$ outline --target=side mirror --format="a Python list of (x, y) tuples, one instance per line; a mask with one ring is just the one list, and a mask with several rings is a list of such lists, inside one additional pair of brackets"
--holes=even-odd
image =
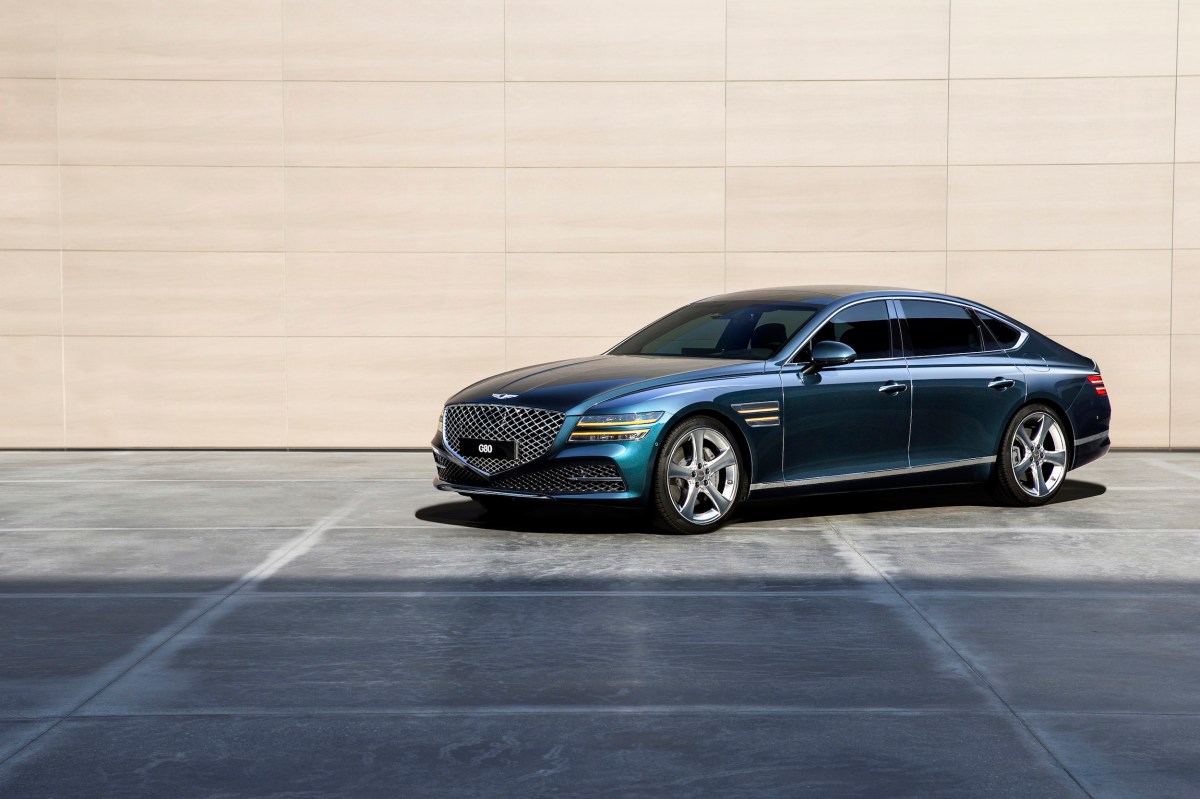
[(805, 374), (814, 374), (825, 368), (842, 365), (853, 362), (858, 357), (854, 349), (844, 343), (833, 341), (822, 341), (813, 345), (810, 363), (801, 370)]

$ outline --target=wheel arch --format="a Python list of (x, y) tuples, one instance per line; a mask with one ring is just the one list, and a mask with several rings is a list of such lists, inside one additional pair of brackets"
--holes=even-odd
[[(740, 492), (745, 496), (754, 480), (757, 460), (746, 434), (732, 414), (718, 405), (710, 403), (699, 403), (683, 409), (673, 416), (670, 425), (664, 430), (661, 438), (664, 442), (675, 429), (679, 425), (692, 418), (699, 416), (709, 416), (718, 419), (732, 432), (735, 444), (738, 448), (747, 466), (746, 473), (748, 478)], [(661, 452), (656, 458), (661, 456)]]
[(1068, 472), (1073, 468), (1075, 457), (1075, 435), (1074, 426), (1070, 416), (1066, 409), (1056, 397), (1042, 394), (1032, 394), (1010, 414), (1001, 431), (1001, 440), (997, 448), (997, 452), (1001, 451), (999, 447), (1004, 445), (1003, 435), (1015, 418), (1027, 408), (1036, 404), (1048, 406), (1057, 413), (1063, 424), (1067, 438), (1068, 460)]

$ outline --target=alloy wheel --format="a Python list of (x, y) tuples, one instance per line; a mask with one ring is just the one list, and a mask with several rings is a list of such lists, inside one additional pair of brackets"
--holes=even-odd
[(1013, 474), (1019, 487), (1028, 495), (1034, 497), (1046, 497), (1055, 491), (1065, 475), (1068, 455), (1065, 436), (1060, 425), (1050, 414), (1039, 411), (1030, 414), (1017, 425), (1010, 445)]
[(679, 439), (670, 455), (667, 473), (667, 490), (675, 509), (686, 521), (696, 524), (708, 524), (716, 521), (727, 513), (737, 497), (739, 481), (739, 465), (737, 451), (732, 443), (718, 431), (707, 427), (697, 427)]

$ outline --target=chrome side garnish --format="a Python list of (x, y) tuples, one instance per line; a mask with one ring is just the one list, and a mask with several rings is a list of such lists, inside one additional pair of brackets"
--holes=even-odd
[(763, 401), (761, 402), (737, 403), (732, 405), (733, 410), (740, 414), (750, 427), (767, 427), (780, 426), (780, 404), (776, 401)]
[(1082, 438), (1074, 440), (1074, 445), (1077, 447), (1081, 445), (1090, 443), (1092, 442), (1109, 436), (1110, 431), (1106, 430), (1106, 431)]
[(767, 489), (824, 484), (895, 476), (989, 464), (996, 462), (996, 455), (984, 457), (917, 466), (829, 476), (806, 478), (795, 480), (751, 484), (751, 490)]

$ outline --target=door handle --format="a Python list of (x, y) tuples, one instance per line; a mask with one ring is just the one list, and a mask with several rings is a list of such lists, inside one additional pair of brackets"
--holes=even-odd
[(989, 388), (999, 391), (1004, 391), (1015, 385), (1015, 381), (1011, 379), (1001, 378), (997, 377), (987, 384)]
[(893, 395), (901, 393), (907, 390), (908, 386), (904, 383), (900, 383), (893, 381), (890, 381), (879, 387), (878, 391), (886, 394)]

